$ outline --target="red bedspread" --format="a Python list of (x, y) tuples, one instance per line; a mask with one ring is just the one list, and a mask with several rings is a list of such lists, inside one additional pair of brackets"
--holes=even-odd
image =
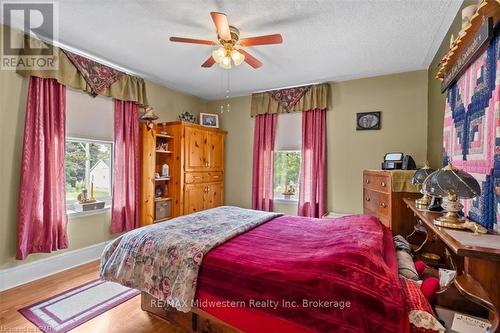
[(238, 307), (243, 306), (251, 310), (262, 311), (298, 325), (320, 332), (404, 332), (405, 313), (398, 278), (394, 251), (390, 232), (374, 217), (358, 215), (333, 220), (286, 216), (278, 217), (239, 236), (214, 249), (205, 256), (198, 277), (198, 294), (209, 294), (218, 299), (239, 301)]

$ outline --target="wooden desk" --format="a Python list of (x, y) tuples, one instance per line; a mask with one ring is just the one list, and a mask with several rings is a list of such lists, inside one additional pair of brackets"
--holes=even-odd
[[(440, 213), (418, 210), (415, 206), (414, 200), (405, 198), (404, 202), (413, 213), (421, 224), (427, 231), (427, 240), (440, 240), (444, 245), (452, 266), (457, 272), (457, 276), (454, 282), (455, 287), (464, 297), (488, 310), (490, 315), (490, 320), (496, 332), (500, 332), (498, 327), (499, 321), (498, 309), (500, 308), (500, 249), (497, 247), (470, 245), (465, 244), (451, 234), (455, 234), (455, 231), (434, 225), (433, 220), (443, 214)], [(497, 237), (500, 244), (500, 235), (490, 236), (491, 237)], [(478, 244), (482, 240), (478, 238)]]

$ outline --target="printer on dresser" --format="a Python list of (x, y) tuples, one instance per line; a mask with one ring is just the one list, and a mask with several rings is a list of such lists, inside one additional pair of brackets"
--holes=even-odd
[(417, 188), (409, 183), (415, 170), (363, 170), (363, 213), (376, 216), (381, 220), (381, 222), (392, 230), (393, 235), (401, 234), (405, 236), (413, 230), (413, 214), (403, 202), (403, 198), (410, 198), (415, 199), (421, 196)]

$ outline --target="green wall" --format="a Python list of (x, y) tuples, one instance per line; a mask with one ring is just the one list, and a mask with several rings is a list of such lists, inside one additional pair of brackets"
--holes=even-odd
[(428, 70), (428, 122), (427, 145), (427, 158), (432, 167), (437, 168), (442, 166), (443, 129), (445, 102), (445, 95), (440, 92), (441, 82), (442, 81), (435, 79), (438, 69), (437, 65), (449, 48), (450, 42), (450, 38), (452, 34), (456, 38), (461, 28), (461, 9), (469, 5), (476, 4), (477, 1), (466, 0), (463, 4), (453, 21), (436, 54)]

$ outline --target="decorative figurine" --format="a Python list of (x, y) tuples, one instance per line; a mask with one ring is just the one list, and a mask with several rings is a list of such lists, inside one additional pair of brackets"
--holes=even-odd
[(179, 120), (188, 122), (192, 123), (195, 123), (196, 121), (196, 117), (192, 114), (186, 111), (187, 112), (182, 113), (178, 116)]
[(157, 197), (158, 198), (162, 196), (163, 192), (160, 186), (156, 186), (155, 191), (155, 197)]
[(162, 169), (162, 177), (168, 177), (169, 175), (169, 168), (168, 164), (163, 164)]

